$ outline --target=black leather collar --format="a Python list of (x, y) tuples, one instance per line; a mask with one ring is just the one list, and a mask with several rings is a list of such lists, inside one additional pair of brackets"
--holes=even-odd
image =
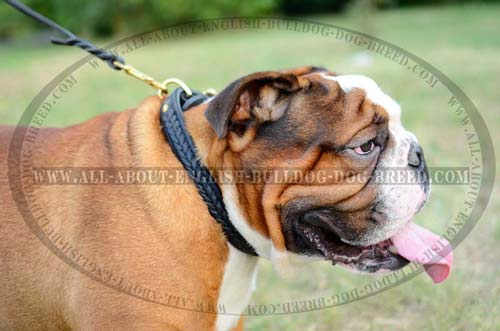
[(172, 149), (177, 158), (182, 164), (197, 188), (199, 193), (206, 205), (212, 217), (220, 224), (227, 239), (234, 247), (247, 254), (257, 256), (257, 254), (254, 249), (236, 229), (229, 219), (227, 212), (225, 208), (220, 188), (208, 169), (199, 161), (194, 143), (185, 126), (182, 112), (205, 101), (207, 96), (194, 90), (192, 96), (187, 96), (182, 89), (178, 88), (163, 102), (160, 113), (160, 118), (163, 130)]

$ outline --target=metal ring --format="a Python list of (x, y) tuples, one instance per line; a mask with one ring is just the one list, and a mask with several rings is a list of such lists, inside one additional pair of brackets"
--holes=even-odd
[(218, 93), (213, 88), (209, 88), (205, 90), (202, 93), (207, 96), (210, 97), (214, 96)]
[(171, 78), (167, 79), (161, 83), (162, 88), (158, 90), (158, 94), (160, 97), (164, 95), (168, 94), (167, 86), (170, 84), (175, 84), (182, 88), (184, 92), (185, 92), (187, 96), (192, 96), (192, 90), (181, 80), (177, 78)]

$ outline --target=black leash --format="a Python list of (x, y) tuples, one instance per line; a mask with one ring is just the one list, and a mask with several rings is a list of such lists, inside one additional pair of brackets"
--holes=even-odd
[(241, 235), (230, 221), (223, 202), (222, 194), (218, 185), (208, 169), (198, 160), (196, 148), (192, 139), (186, 129), (182, 112), (207, 100), (208, 96), (195, 90), (194, 94), (182, 81), (175, 78), (168, 79), (160, 83), (131, 66), (126, 64), (124, 59), (108, 51), (97, 47), (88, 41), (80, 38), (61, 26), (16, 0), (4, 0), (11, 6), (37, 21), (63, 34), (68, 38), (64, 40), (52, 38), (51, 42), (57, 45), (76, 46), (86, 51), (104, 61), (112, 68), (116, 70), (123, 70), (128, 74), (143, 81), (158, 90), (159, 95), (168, 94), (167, 85), (173, 83), (182, 87), (175, 90), (169, 97), (164, 99), (160, 113), (160, 120), (165, 134), (173, 152), (186, 170), (196, 186), (212, 217), (220, 224), (227, 239), (234, 247), (247, 254), (257, 256), (255, 250)]
[(107, 62), (110, 67), (116, 70), (123, 70), (114, 64), (115, 61), (125, 64), (124, 59), (108, 51), (97, 47), (88, 41), (78, 37), (68, 30), (64, 28), (18, 1), (14, 0), (5, 0), (5, 2), (26, 15), (43, 24), (44, 24), (66, 36), (65, 40), (54, 38), (50, 39), (52, 43), (57, 45), (76, 46), (86, 51), (104, 61)]
[(218, 185), (208, 169), (199, 161), (194, 143), (185, 126), (184, 118), (182, 113), (190, 108), (199, 104), (207, 100), (207, 96), (194, 90), (192, 96), (188, 97), (181, 88), (177, 88), (163, 103), (160, 114), (160, 118), (164, 132), (173, 151), (176, 156), (190, 176), (198, 190), (210, 213), (217, 221), (221, 226), (227, 239), (234, 247), (247, 254), (257, 256), (254, 249), (240, 234), (229, 219), (228, 215), (223, 202), (222, 194)]
[(57, 31), (66, 36), (66, 39), (51, 38), (51, 42), (56, 45), (75, 46), (84, 50), (104, 61), (112, 68), (119, 71), (122, 70), (127, 74), (144, 82), (158, 90), (160, 96), (164, 94), (168, 94), (167, 85), (172, 84), (176, 84), (182, 87), (187, 94), (191, 96), (191, 91), (184, 82), (175, 78), (168, 79), (161, 83), (157, 81), (153, 78), (143, 73), (132, 66), (126, 64), (123, 58), (109, 51), (97, 47), (90, 42), (81, 38), (44, 16), (20, 2), (16, 0), (3, 0), (8, 4), (34, 20), (47, 26)]

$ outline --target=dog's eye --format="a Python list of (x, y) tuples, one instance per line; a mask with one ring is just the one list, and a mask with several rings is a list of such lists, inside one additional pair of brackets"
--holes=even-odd
[(364, 155), (369, 153), (374, 149), (375, 145), (372, 139), (369, 141), (355, 148), (353, 148), (354, 152), (359, 155)]

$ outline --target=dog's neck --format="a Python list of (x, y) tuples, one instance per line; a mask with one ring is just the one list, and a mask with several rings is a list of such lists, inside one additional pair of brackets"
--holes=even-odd
[[(131, 115), (142, 123), (141, 128), (130, 127), (129, 134), (136, 136), (130, 141), (136, 141), (137, 145), (131, 146), (131, 153), (138, 155), (136, 159), (148, 161), (144, 164), (137, 164), (137, 166), (150, 167), (158, 167), (168, 169), (183, 169), (170, 148), (159, 125), (159, 113), (162, 101), (157, 97), (150, 97)], [(202, 233), (207, 233), (207, 229), (215, 229), (221, 233), (224, 243), (226, 239), (220, 230), (220, 226), (209, 214), (194, 185), (183, 183), (177, 185), (173, 196), (170, 185), (151, 185), (144, 189), (146, 196), (158, 206), (159, 214), (175, 216), (180, 221), (185, 222), (190, 229), (197, 229)], [(208, 103), (203, 103), (184, 112), (184, 117), (187, 129), (194, 141), (201, 161), (209, 168), (224, 169), (237, 169), (238, 158), (228, 149), (226, 139), (218, 139), (204, 115)], [(233, 183), (227, 183), (219, 181), (230, 220), (240, 233), (256, 250), (259, 255), (268, 257), (270, 244), (269, 240), (253, 222), (258, 222), (258, 217), (249, 217), (247, 208), (242, 206), (240, 199), (241, 189)], [(260, 199), (256, 194), (253, 200), (247, 199), (247, 207), (257, 208)], [(181, 200), (181, 194), (184, 201), (189, 201), (192, 208), (179, 208), (177, 202)], [(198, 211), (196, 217), (190, 217), (189, 213), (193, 210)], [(207, 211), (200, 215), (199, 210)], [(202, 216), (203, 220), (194, 221)], [(149, 128), (144, 130), (146, 124)], [(148, 135), (143, 134), (148, 131)]]
[[(208, 103), (204, 103), (185, 112), (184, 116), (188, 130), (196, 144), (201, 161), (208, 167), (212, 169), (220, 169), (225, 171), (223, 177), (218, 179), (220, 187), (223, 193), (224, 201), (230, 220), (240, 233), (253, 247), (259, 256), (268, 257), (271, 251), (271, 243), (266, 234), (265, 222), (259, 222), (259, 217), (258, 213), (254, 213), (253, 217), (250, 217), (249, 210), (258, 210), (260, 203), (260, 196), (254, 192), (255, 186), (247, 187), (242, 183), (235, 183), (235, 177), (228, 181), (227, 178), (231, 174), (231, 170), (239, 169), (237, 153), (231, 152), (226, 139), (218, 139), (204, 115)], [(240, 195), (246, 193), (245, 206), (240, 199)]]
[[(159, 168), (165, 170), (170, 177), (166, 178), (168, 182), (158, 185), (142, 185), (138, 187), (145, 199), (150, 202), (151, 221), (156, 223), (155, 227), (169, 231), (168, 236), (176, 233), (181, 237), (185, 236), (188, 231), (193, 238), (218, 242), (222, 248), (226, 240), (218, 225), (210, 215), (195, 186), (190, 183), (189, 179), (171, 149), (160, 126), (159, 114), (162, 100), (156, 96), (147, 99), (136, 109), (130, 112), (131, 124), (126, 129), (126, 133), (131, 137), (127, 140), (134, 143), (129, 146), (130, 154), (129, 160), (133, 160), (133, 166), (139, 168)], [(197, 146), (205, 154), (216, 136), (210, 137), (211, 133), (204, 117), (202, 107), (185, 112), (187, 125)], [(180, 208), (179, 201), (183, 201), (188, 207)]]

